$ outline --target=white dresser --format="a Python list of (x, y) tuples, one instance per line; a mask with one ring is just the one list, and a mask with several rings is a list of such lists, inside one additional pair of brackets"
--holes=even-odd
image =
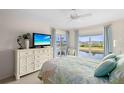
[(15, 59), (16, 57), (15, 66), (15, 75), (16, 79), (20, 79), (20, 76), (22, 76), (30, 73), (41, 69), (42, 64), (46, 61), (53, 58), (53, 48), (49, 47), (48, 48), (44, 48), (32, 49), (26, 49), (16, 50), (16, 55)]

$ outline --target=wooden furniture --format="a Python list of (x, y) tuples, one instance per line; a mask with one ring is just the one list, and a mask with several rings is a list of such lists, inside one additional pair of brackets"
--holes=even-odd
[(35, 71), (40, 70), (41, 67), (44, 62), (53, 58), (53, 50), (50, 46), (49, 48), (44, 48), (32, 49), (28, 49), (16, 50), (16, 55), (15, 59), (16, 57), (15, 66), (15, 75), (16, 79), (20, 79), (20, 75), (21, 76), (31, 73)]

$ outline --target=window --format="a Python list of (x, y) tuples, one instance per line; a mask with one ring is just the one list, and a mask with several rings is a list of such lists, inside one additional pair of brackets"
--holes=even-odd
[(57, 56), (67, 55), (66, 54), (67, 44), (66, 35), (64, 34), (60, 34), (56, 35), (56, 42), (57, 52)]
[(104, 37), (101, 33), (101, 35), (97, 35), (85, 36), (79, 36), (79, 41), (80, 45), (79, 50), (79, 56), (92, 58), (95, 59), (102, 59), (104, 56)]

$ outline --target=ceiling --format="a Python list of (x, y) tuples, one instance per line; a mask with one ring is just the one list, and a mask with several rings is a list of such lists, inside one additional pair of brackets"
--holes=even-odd
[(10, 17), (14, 17), (16, 16), (17, 18), (24, 19), (28, 19), (35, 20), (41, 22), (42, 22), (49, 25), (51, 27), (53, 27), (59, 29), (66, 29), (64, 30), (77, 29), (82, 28), (95, 25), (100, 24), (101, 24), (112, 21), (117, 20), (123, 18), (124, 18), (124, 9), (117, 9), (119, 10), (113, 9), (112, 10), (106, 9), (108, 10), (104, 9), (103, 10), (99, 9), (76, 9), (76, 13), (79, 14), (85, 14), (89, 13), (93, 15), (90, 16), (77, 18), (78, 19), (71, 20), (70, 15), (72, 13), (72, 9), (41, 9), (37, 10), (33, 9), (28, 10), (28, 9), (21, 10), (15, 9), (17, 10), (0, 10), (0, 14), (2, 11), (3, 13), (8, 15)]

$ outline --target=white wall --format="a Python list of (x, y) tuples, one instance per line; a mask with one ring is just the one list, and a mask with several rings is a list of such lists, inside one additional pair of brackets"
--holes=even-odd
[(103, 34), (104, 32), (104, 26), (102, 25), (98, 25), (96, 26), (84, 28), (79, 30), (79, 34), (82, 35), (94, 35)]
[(10, 13), (10, 15), (2, 11), (2, 13), (0, 10), (0, 79), (2, 79), (13, 75), (14, 73), (14, 59), (15, 55), (14, 54), (14, 50), (17, 49), (17, 41), (16, 43), (17, 36), (23, 33), (27, 33), (27, 32), (31, 33), (34, 32), (41, 33), (45, 33), (49, 34), (50, 32), (50, 27), (37, 20), (33, 20), (26, 18), (22, 17), (24, 18), (17, 16), (19, 15), (13, 15), (13, 17)]
[(58, 35), (67, 33), (66, 32), (66, 31), (58, 29), (56, 29), (56, 34)]
[(74, 48), (75, 48), (75, 34), (73, 30), (72, 30), (70, 31), (69, 32), (69, 47)]
[(115, 40), (115, 48), (113, 45), (113, 51), (118, 54), (123, 53), (124, 53), (124, 20), (118, 20), (120, 21), (113, 22), (112, 25), (113, 36), (113, 40)]

